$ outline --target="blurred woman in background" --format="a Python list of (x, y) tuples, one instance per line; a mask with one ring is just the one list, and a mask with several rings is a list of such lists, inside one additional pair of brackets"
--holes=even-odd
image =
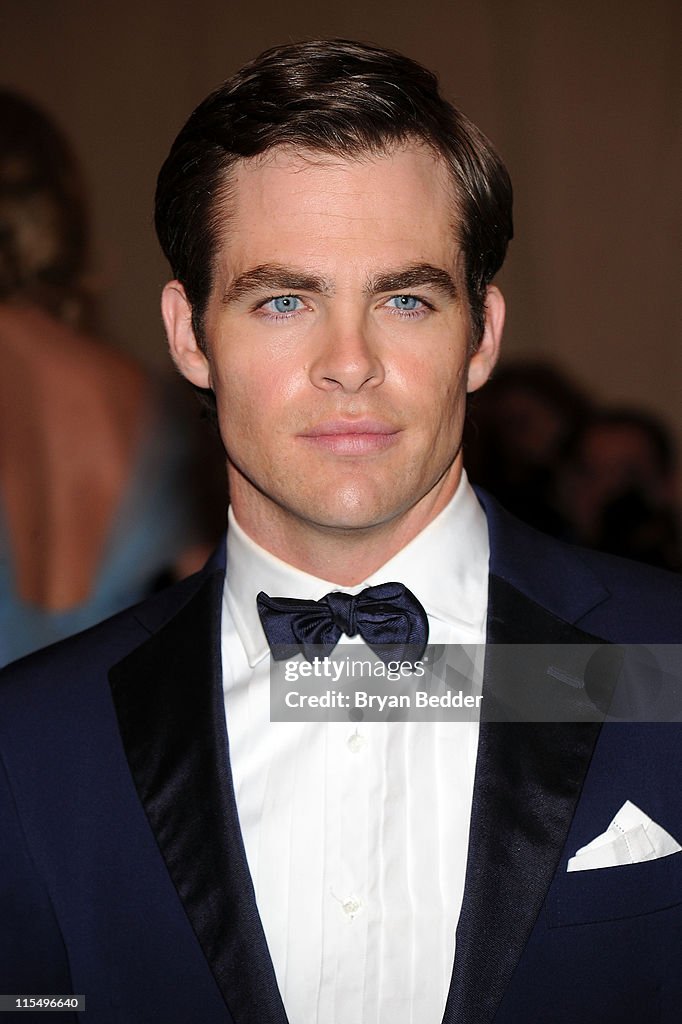
[(170, 416), (161, 390), (132, 358), (103, 344), (93, 333), (93, 297), (88, 281), (89, 230), (81, 174), (67, 141), (40, 110), (14, 93), (0, 92), (0, 527), (0, 664), (90, 625), (148, 594), (161, 574), (176, 567), (194, 569), (191, 549), (200, 536), (186, 473), (189, 440), (176, 415)]

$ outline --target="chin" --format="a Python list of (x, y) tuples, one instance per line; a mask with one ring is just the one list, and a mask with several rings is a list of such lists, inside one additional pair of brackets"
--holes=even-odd
[(366, 494), (353, 501), (346, 500), (326, 503), (312, 502), (301, 511), (304, 517), (323, 529), (343, 531), (368, 530), (381, 525), (394, 518), (399, 512), (392, 503), (390, 508), (383, 502), (369, 499)]

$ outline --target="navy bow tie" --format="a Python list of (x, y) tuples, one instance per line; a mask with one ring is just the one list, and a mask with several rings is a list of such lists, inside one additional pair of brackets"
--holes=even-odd
[(355, 596), (334, 591), (318, 601), (270, 597), (262, 591), (257, 596), (258, 613), (275, 660), (283, 660), (301, 652), (310, 660), (317, 656), (330, 654), (343, 632), (348, 636), (360, 635), (368, 646), (384, 661), (406, 659), (413, 662), (422, 657), (428, 638), (428, 622), (426, 612), (415, 596), (403, 584), (392, 582), (367, 588)]

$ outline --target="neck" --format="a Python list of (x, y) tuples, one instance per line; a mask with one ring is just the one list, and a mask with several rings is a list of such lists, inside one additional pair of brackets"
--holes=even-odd
[(302, 571), (341, 586), (352, 587), (364, 581), (384, 565), (426, 527), (446, 506), (454, 494), (461, 476), (461, 468), (456, 475), (445, 477), (415, 505), (385, 522), (362, 527), (348, 528), (331, 527), (304, 520), (271, 503), (242, 501), (238, 490), (231, 493), (232, 511), (239, 525), (249, 537), (276, 557)]

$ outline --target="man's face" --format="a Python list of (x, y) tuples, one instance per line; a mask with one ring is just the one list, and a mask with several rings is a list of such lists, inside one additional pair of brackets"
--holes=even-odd
[(443, 507), (455, 489), (461, 472), (460, 444), (466, 393), (484, 383), (494, 362), (503, 314), (502, 297), (492, 288), (486, 333), (475, 355), (470, 359), (471, 327), (453, 221), (451, 186), (445, 167), (428, 149), (415, 145), (381, 157), (353, 160), (276, 150), (262, 159), (243, 161), (234, 171), (212, 291), (204, 320), (208, 361), (187, 336), (189, 319), (178, 283), (167, 286), (164, 305), (171, 344), (179, 367), (194, 383), (214, 388), (222, 437), (227, 451), (231, 500), (238, 522), (267, 547), (267, 528), (343, 532), (383, 529), (408, 517), (418, 530)]

